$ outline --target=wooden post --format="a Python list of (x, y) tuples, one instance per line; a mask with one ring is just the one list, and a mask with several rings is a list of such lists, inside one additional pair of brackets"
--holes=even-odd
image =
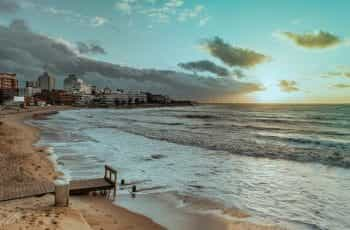
[(56, 181), (55, 182), (55, 206), (58, 207), (68, 207), (69, 205), (69, 182), (67, 182), (62, 180), (58, 180)]
[(117, 170), (114, 175), (114, 189), (113, 196), (115, 200), (117, 189)]
[(115, 199), (117, 190), (117, 170), (116, 170), (111, 167), (107, 165), (105, 165), (105, 179), (114, 185), (113, 190), (113, 199)]

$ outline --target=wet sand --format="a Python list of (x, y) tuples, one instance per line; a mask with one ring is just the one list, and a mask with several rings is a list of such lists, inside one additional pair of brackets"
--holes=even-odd
[(194, 229), (207, 230), (219, 229), (226, 230), (281, 230), (281, 227), (275, 226), (270, 223), (258, 224), (254, 223), (254, 218), (242, 211), (235, 208), (223, 208), (222, 204), (216, 203), (212, 201), (200, 198), (196, 198), (177, 195), (176, 193), (168, 192), (169, 193), (147, 194), (140, 194), (133, 197), (124, 194), (119, 196), (116, 202), (118, 205), (126, 208), (136, 213), (145, 214), (161, 225), (165, 226), (169, 229), (178, 230), (190, 230)]

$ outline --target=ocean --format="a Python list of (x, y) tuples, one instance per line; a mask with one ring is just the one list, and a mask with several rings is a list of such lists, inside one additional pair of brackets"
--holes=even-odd
[(204, 105), (192, 107), (178, 107), (135, 109), (86, 109), (63, 111), (44, 120), (35, 120), (31, 122), (43, 128), (40, 144), (51, 146), (58, 165), (69, 178), (88, 178), (102, 176), (104, 163), (119, 169), (119, 177), (129, 181), (138, 181), (141, 188), (156, 188), (143, 193), (174, 193), (179, 200), (179, 206), (183, 205), (183, 197), (207, 200), (214, 203), (206, 209), (225, 209), (233, 207), (244, 211), (253, 216), (252, 221), (267, 221), (292, 229), (350, 229), (350, 105), (232, 105)]

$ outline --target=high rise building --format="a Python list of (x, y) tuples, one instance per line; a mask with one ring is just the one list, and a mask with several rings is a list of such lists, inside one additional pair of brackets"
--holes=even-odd
[(26, 87), (32, 87), (33, 88), (37, 87), (37, 83), (34, 81), (26, 81)]
[(0, 89), (17, 89), (18, 87), (18, 82), (16, 78), (16, 74), (4, 73), (0, 73)]
[(43, 90), (46, 90), (51, 91), (55, 89), (55, 78), (51, 76), (46, 72), (44, 72), (43, 75), (39, 76), (37, 83), (37, 86)]
[(16, 74), (4, 73), (0, 73), (0, 104), (4, 103), (5, 101), (12, 100), (14, 96), (16, 96), (18, 93), (18, 82), (16, 78)]

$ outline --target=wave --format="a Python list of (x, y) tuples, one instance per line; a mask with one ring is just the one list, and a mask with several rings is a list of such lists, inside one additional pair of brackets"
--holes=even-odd
[[(249, 113), (246, 117), (243, 111), (233, 111), (221, 108), (212, 110), (210, 114), (208, 108), (200, 108), (196, 111), (192, 108), (179, 111), (175, 109), (167, 110), (156, 109), (152, 110), (102, 110), (96, 111), (93, 117), (86, 120), (88, 124), (87, 128), (92, 127), (116, 129), (145, 137), (184, 145), (201, 147), (212, 150), (225, 151), (233, 154), (276, 159), (284, 159), (305, 162), (314, 162), (345, 167), (350, 167), (350, 144), (346, 141), (350, 133), (343, 124), (337, 124), (336, 128), (332, 127), (332, 121), (300, 120), (301, 115), (293, 117), (296, 112), (279, 115), (270, 111), (267, 113), (255, 112), (253, 120)], [(61, 118), (65, 119), (80, 115), (73, 112)], [(311, 115), (315, 118), (319, 118), (316, 113)], [(350, 124), (350, 120), (343, 121)], [(85, 139), (76, 137), (77, 140)], [(265, 118), (267, 116), (275, 118)]]
[(192, 114), (184, 114), (186, 115), (177, 116), (181, 118), (194, 119), (214, 119), (218, 118), (218, 116), (203, 114), (196, 115)]
[[(189, 146), (195, 146), (212, 150), (225, 151), (232, 154), (243, 155), (253, 157), (258, 157), (276, 159), (282, 159), (303, 162), (316, 162), (328, 165), (337, 166), (345, 168), (350, 168), (350, 158), (343, 151), (349, 149), (348, 145), (342, 144), (340, 149), (336, 143), (332, 146), (336, 148), (331, 148), (325, 151), (322, 147), (317, 148), (302, 146), (297, 147), (295, 146), (289, 146), (287, 140), (285, 140), (287, 145), (283, 145), (274, 143), (255, 143), (243, 139), (235, 140), (231, 142), (216, 140), (210, 136), (204, 136), (200, 133), (197, 133), (181, 131), (155, 130), (143, 127), (113, 127), (132, 134), (139, 135), (149, 138)], [(296, 139), (293, 141), (308, 144), (306, 140)], [(316, 140), (314, 144), (318, 143)], [(289, 140), (292, 141), (293, 137)]]
[(323, 126), (340, 127), (350, 127), (350, 123), (348, 121), (344, 120), (335, 121), (333, 120), (312, 120), (298, 119), (294, 119), (274, 118), (268, 118), (270, 119), (264, 118), (253, 118), (251, 119), (247, 118), (247, 120), (255, 121), (256, 122), (271, 123), (286, 124), (298, 126), (305, 125), (315, 125), (319, 126), (319, 125)]
[(177, 126), (184, 125), (184, 123), (178, 122), (167, 122), (151, 121), (147, 121), (134, 119), (124, 118), (120, 118), (120, 121), (128, 122), (133, 123), (142, 123), (149, 124), (164, 125)]
[(284, 136), (268, 135), (264, 134), (256, 134), (256, 137), (259, 138), (271, 139), (275, 141), (289, 143), (303, 144), (308, 145), (312, 145), (322, 147), (327, 147), (345, 150), (349, 148), (350, 141), (344, 143), (343, 141), (339, 140), (325, 140), (313, 138), (302, 137), (300, 136), (298, 137)]
[(232, 124), (232, 127), (246, 128), (247, 129), (265, 131), (279, 131), (285, 133), (303, 134), (316, 135), (338, 136), (350, 136), (350, 132), (348, 132), (337, 130), (330, 131), (316, 130), (311, 128), (309, 129), (305, 129), (305, 127), (299, 127), (277, 126), (279, 127), (274, 126), (270, 126), (252, 125)]

